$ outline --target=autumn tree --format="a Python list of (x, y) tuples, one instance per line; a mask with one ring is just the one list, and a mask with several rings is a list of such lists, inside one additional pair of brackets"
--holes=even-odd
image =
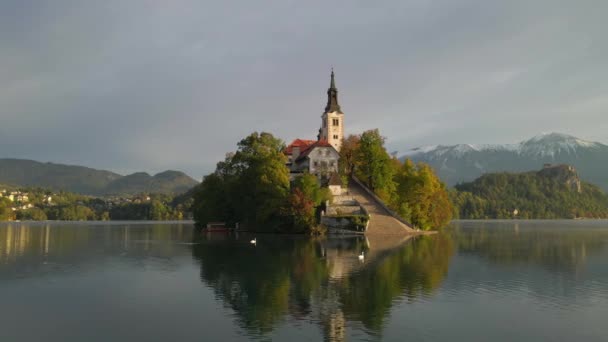
[(291, 232), (298, 233), (303, 233), (309, 230), (315, 225), (315, 204), (312, 199), (299, 188), (295, 187), (291, 193), (286, 204), (287, 209), (286, 214), (292, 218), (292, 222)]
[(11, 206), (12, 202), (7, 198), (6, 197), (2, 197), (1, 199), (0, 197), (0, 221), (10, 220), (14, 218), (14, 215), (12, 209), (11, 211)]
[(355, 169), (356, 163), (356, 155), (359, 148), (360, 136), (358, 135), (350, 135), (344, 139), (341, 148), (339, 152), (340, 157), (339, 160), (339, 172), (341, 176), (350, 177), (353, 173)]
[(446, 187), (435, 174), (429, 165), (422, 163), (415, 164), (408, 159), (403, 163), (395, 176), (396, 190), (391, 204), (403, 218), (407, 220), (415, 226), (423, 230), (436, 229), (445, 226), (452, 218), (453, 210)]

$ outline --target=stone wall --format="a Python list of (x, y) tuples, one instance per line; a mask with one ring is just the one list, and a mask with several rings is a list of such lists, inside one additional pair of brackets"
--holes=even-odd
[[(351, 215), (349, 216), (322, 216), (321, 221), (322, 224), (328, 227), (328, 233), (333, 234), (364, 234), (369, 224), (369, 217), (362, 215)], [(358, 229), (355, 228), (361, 219), (365, 221), (365, 226)]]
[[(329, 202), (326, 202), (326, 212), (321, 215), (321, 223), (328, 227), (328, 232), (331, 234), (363, 234), (368, 228), (370, 216), (366, 209), (362, 206), (351, 196), (338, 196), (334, 199), (334, 203), (330, 205)], [(356, 227), (360, 225), (361, 221), (365, 221), (365, 227)]]
[(327, 210), (326, 215), (332, 216), (333, 215), (354, 215), (361, 214), (361, 207), (358, 205), (332, 205), (328, 207), (327, 206)]

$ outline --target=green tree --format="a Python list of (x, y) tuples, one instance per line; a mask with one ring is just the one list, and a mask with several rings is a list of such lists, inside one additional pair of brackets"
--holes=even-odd
[(42, 221), (47, 220), (47, 215), (42, 209), (35, 207), (32, 208), (18, 211), (16, 216), (18, 220), (19, 220)]
[(100, 220), (105, 221), (107, 221), (111, 220), (111, 217), (109, 212), (107, 211), (103, 211), (105, 212), (102, 212), (100, 216)]
[(286, 157), (282, 152), (284, 145), (282, 141), (276, 138), (269, 133), (259, 133), (255, 132), (239, 142), (238, 149), (233, 158), (234, 166), (240, 174), (236, 183), (237, 187), (232, 194), (234, 201), (238, 204), (237, 208), (245, 224), (256, 226), (265, 225), (277, 217), (278, 210), (284, 202), (289, 192), (289, 172), (286, 166)]
[(326, 201), (331, 201), (332, 195), (328, 188), (321, 187), (318, 179), (315, 175), (309, 173), (305, 173), (295, 179), (292, 185), (292, 188), (296, 188), (300, 190), (303, 194), (305, 196), (313, 202), (315, 206), (320, 206)]
[(230, 184), (226, 177), (217, 172), (206, 176), (203, 180), (195, 189), (193, 193), (193, 199), (192, 210), (194, 219), (197, 224), (204, 225), (209, 222), (224, 221), (230, 221), (231, 213), (231, 204), (229, 201), (228, 191), (230, 190)]
[(390, 200), (395, 188), (395, 184), (393, 180), (394, 170), (392, 166), (391, 158), (384, 147), (384, 138), (380, 135), (379, 130), (375, 129), (364, 132), (360, 138), (358, 147), (355, 154), (356, 174), (359, 179), (366, 184), (366, 186), (380, 196), (384, 200)]
[(276, 138), (269, 133), (259, 133), (255, 132), (239, 142), (237, 151), (233, 154), (229, 154), (223, 162), (218, 163), (216, 170), (213, 174), (205, 177), (203, 181), (194, 192), (193, 215), (198, 225), (204, 225), (212, 220), (228, 222), (239, 222), (250, 229), (267, 230), (275, 230), (280, 224), (280, 212), (289, 194), (289, 171), (286, 166), (286, 157), (282, 152), (284, 145), (282, 141)]
[(76, 221), (95, 220), (95, 213), (92, 209), (87, 207), (83, 205), (75, 204), (71, 204), (67, 205), (64, 205), (51, 208), (46, 213), (49, 219), (54, 220)]
[(171, 218), (171, 214), (170, 210), (165, 204), (158, 200), (153, 200), (150, 202), (149, 209), (149, 218), (152, 220), (167, 220)]
[(3, 221), (12, 220), (14, 215), (12, 209), (11, 211), (12, 202), (7, 198), (2, 197), (1, 199), (0, 197), (0, 221)]

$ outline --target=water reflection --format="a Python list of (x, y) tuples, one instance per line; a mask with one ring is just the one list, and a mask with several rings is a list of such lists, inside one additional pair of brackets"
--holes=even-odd
[[(193, 256), (201, 263), (200, 273), (201, 281), (210, 286), (221, 300), (235, 312), (237, 322), (251, 336), (263, 337), (274, 330), (279, 323), (285, 320), (314, 320), (320, 325), (326, 340), (342, 340), (349, 322), (361, 324), (372, 334), (380, 334), (384, 323), (392, 305), (404, 299), (412, 300), (418, 296), (428, 295), (438, 288), (447, 273), (450, 258), (455, 250), (447, 236), (439, 235), (410, 239), (362, 238), (314, 239), (291, 237), (258, 236), (257, 247), (248, 243), (250, 236), (243, 236), (218, 242), (212, 237), (201, 237), (193, 247)], [(361, 251), (366, 251), (365, 261), (360, 261), (358, 257)]]
[(605, 221), (589, 221), (585, 222), (569, 221), (525, 221), (521, 223), (517, 221), (464, 221), (454, 223), (448, 233), (458, 246), (460, 254), (472, 254), (496, 264), (509, 266), (538, 265), (549, 271), (575, 274), (585, 267), (587, 257), (603, 250), (608, 239), (607, 225)]
[(99, 263), (101, 258), (121, 257), (135, 261), (151, 257), (169, 260), (182, 247), (171, 242), (187, 241), (192, 239), (192, 226), (185, 224), (177, 224), (170, 227), (165, 224), (151, 223), (34, 223), (0, 223), (0, 279), (41, 275), (48, 271), (54, 272), (75, 270), (82, 265), (88, 263)]
[[(0, 294), (4, 295), (0, 320), (3, 324), (1, 331), (16, 340), (43, 340), (47, 335), (63, 341), (61, 332), (68, 330), (76, 336), (71, 340), (100, 340), (168, 340), (178, 331), (183, 340), (195, 340), (201, 337), (201, 321), (209, 340), (266, 339), (318, 340), (320, 336), (331, 341), (370, 339), (400, 340), (406, 334), (416, 340), (470, 340), (482, 335), (497, 341), (507, 332), (503, 322), (519, 322), (518, 338), (529, 340), (546, 339), (548, 331), (569, 340), (587, 340), (608, 335), (602, 319), (608, 307), (608, 223), (604, 221), (484, 222), (458, 222), (440, 235), (415, 238), (317, 238), (259, 235), (255, 246), (248, 242), (253, 236), (199, 235), (190, 224), (78, 223), (0, 223)], [(44, 322), (35, 329), (20, 329), (19, 322)], [(82, 326), (78, 319), (86, 315), (88, 325)], [(141, 329), (126, 329), (129, 324), (145, 327)], [(132, 339), (125, 338), (125, 331), (133, 331)], [(522, 312), (531, 312), (533, 324)], [(71, 326), (62, 331), (56, 326)], [(357, 257), (365, 251), (364, 261)]]

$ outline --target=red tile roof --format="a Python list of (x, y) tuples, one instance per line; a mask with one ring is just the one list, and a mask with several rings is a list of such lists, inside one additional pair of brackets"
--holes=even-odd
[(316, 141), (312, 144), (307, 147), (306, 149), (301, 151), (300, 155), (297, 159), (297, 160), (301, 160), (305, 158), (314, 148), (319, 147), (334, 147), (326, 140), (319, 140), (321, 141)]
[(283, 153), (287, 155), (291, 155), (293, 152), (293, 147), (299, 147), (300, 149), (300, 153), (306, 149), (310, 146), (316, 143), (318, 141), (313, 140), (295, 139), (293, 142), (284, 149)]

